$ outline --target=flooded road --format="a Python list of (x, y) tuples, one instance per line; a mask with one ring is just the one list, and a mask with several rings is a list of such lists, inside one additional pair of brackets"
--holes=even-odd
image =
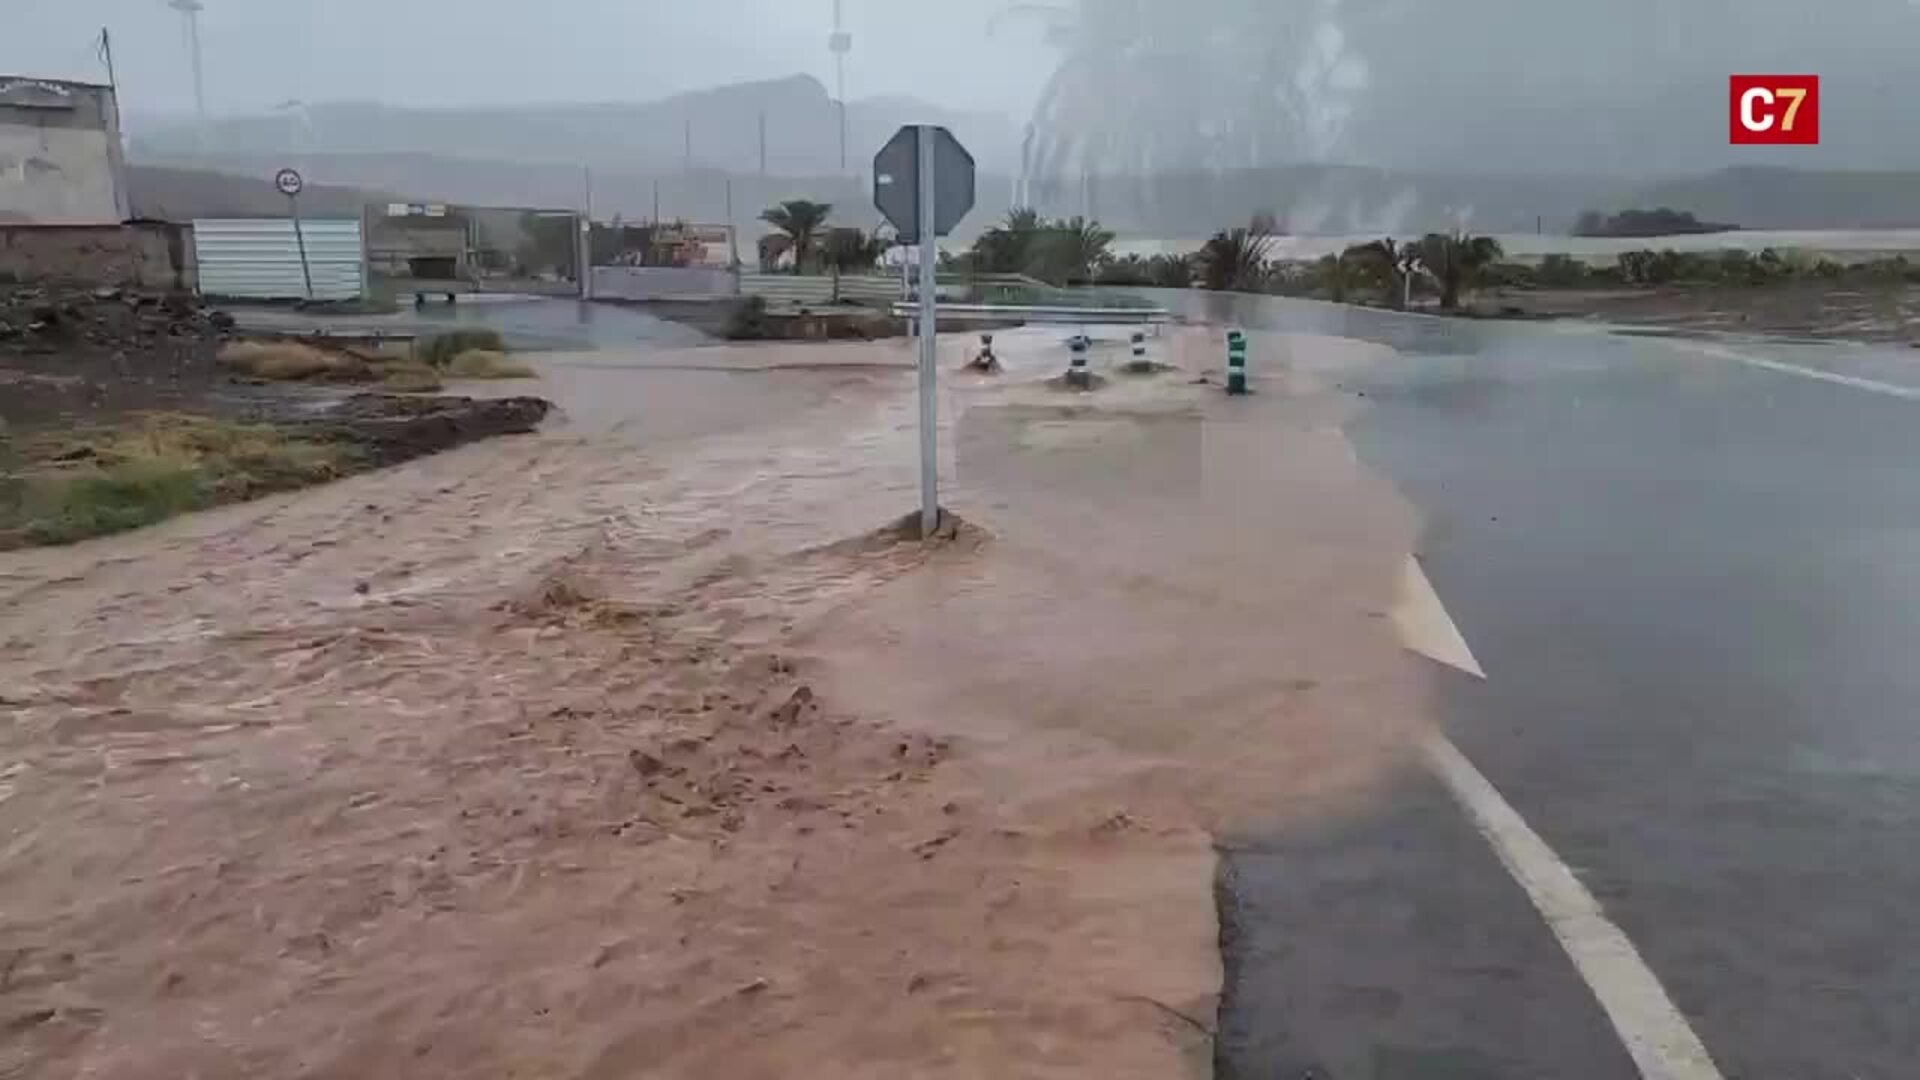
[[(945, 378), (941, 445), (948, 504), (967, 524), (945, 545), (898, 544), (875, 530), (915, 504), (912, 380), (904, 343), (622, 355), (611, 350), (535, 357), (559, 414), (544, 431), (86, 544), (0, 558), (0, 690), (7, 712), (0, 804), (7, 1068), (45, 1076), (461, 1075), (506, 1069), (555, 1076), (1169, 1075), (1205, 1066), (1219, 982), (1211, 832), (1240, 820), (1311, 816), (1363, 802), (1417, 723), (1423, 686), (1382, 621), (1411, 522), (1387, 490), (1369, 484), (1313, 386), (1322, 374), (1370, 361), (1366, 347), (1303, 338), (1260, 396), (1236, 401), (1191, 380), (1223, 346), (1201, 330), (1155, 340), (1156, 354), (1187, 369), (1068, 395), (1046, 385), (1066, 354), (1050, 331), (1002, 337), (1007, 376)], [(958, 368), (967, 342), (943, 344), (943, 367)], [(1125, 352), (1106, 334), (1096, 368)]]

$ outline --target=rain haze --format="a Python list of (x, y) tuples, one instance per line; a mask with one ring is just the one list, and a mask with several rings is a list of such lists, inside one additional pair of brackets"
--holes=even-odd
[[(1604, 5), (1487, 0), (1437, 5), (1398, 0), (1108, 0), (1058, 3), (735, 0), (703, 4), (577, 0), (536, 7), (495, 2), (207, 2), (200, 15), (207, 121), (197, 124), (185, 21), (164, 0), (94, 0), (16, 12), (0, 50), (0, 69), (100, 79), (99, 28), (111, 29), (134, 161), (254, 174), (292, 158), (326, 181), (415, 196), (515, 202), (578, 202), (582, 183), (536, 169), (602, 169), (598, 206), (645, 215), (659, 182), (674, 213), (717, 214), (695, 171), (812, 178), (810, 192), (852, 205), (869, 155), (900, 122), (947, 122), (970, 144), (985, 174), (982, 221), (1016, 204), (1099, 217), (1128, 235), (1201, 236), (1231, 217), (1272, 213), (1289, 231), (1355, 231), (1476, 221), (1505, 231), (1564, 224), (1579, 212), (1670, 194), (1720, 216), (1773, 228), (1885, 224), (1890, 210), (1847, 211), (1838, 194), (1788, 198), (1772, 188), (1712, 196), (1686, 190), (1688, 180), (1734, 166), (1896, 170), (1920, 167), (1920, 127), (1907, 103), (1920, 96), (1920, 75), (1907, 60), (1920, 37), (1920, 12), (1907, 0), (1850, 0), (1817, 8), (1784, 0), (1709, 0), (1679, 5), (1640, 0)], [(1814, 148), (1731, 148), (1725, 144), (1725, 76), (1736, 71), (1811, 71), (1826, 78), (1824, 143)], [(840, 70), (828, 43), (838, 17), (851, 43)], [(454, 177), (428, 158), (476, 163)]]
[(976, 1078), (1463, 1080), (1896, 1080), (1920, 1076), (1920, 412), (1920, 0), (0, 0), (0, 1080)]

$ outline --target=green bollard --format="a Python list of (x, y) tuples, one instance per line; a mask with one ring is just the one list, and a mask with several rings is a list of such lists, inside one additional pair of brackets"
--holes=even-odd
[(1246, 370), (1246, 358), (1247, 346), (1245, 334), (1237, 329), (1227, 334), (1227, 373), (1226, 392), (1231, 395), (1243, 395), (1248, 393)]

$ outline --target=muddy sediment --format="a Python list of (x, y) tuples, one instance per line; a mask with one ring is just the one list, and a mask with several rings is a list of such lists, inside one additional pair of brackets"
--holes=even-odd
[(525, 396), (480, 399), (438, 395), (424, 397), (386, 394), (354, 394), (317, 412), (310, 408), (291, 413), (282, 412), (275, 421), (301, 436), (351, 444), (362, 449), (369, 465), (391, 465), (486, 438), (534, 431), (553, 407), (544, 398)]
[[(0, 1004), (19, 1021), (5, 1059), (36, 1075), (782, 1076), (1204, 1076), (1219, 980), (1212, 838), (1260, 820), (1340, 812), (1394, 765), (1421, 690), (1381, 619), (1412, 528), (1404, 508), (1358, 467), (1306, 360), (1249, 405), (1185, 380), (1219, 343), (1171, 336), (1154, 349), (1183, 373), (1121, 381), (1073, 409), (1042, 384), (1057, 371), (1057, 341), (1020, 332), (995, 338), (1007, 375), (945, 392), (940, 446), (951, 539), (919, 543), (911, 371), (818, 362), (842, 346), (768, 348), (740, 373), (557, 366), (549, 382), (567, 417), (525, 440), (486, 442), (276, 500), (222, 508), (91, 546), (0, 554), (0, 692), (16, 721), (0, 733), (0, 825), (11, 839), (0, 955), (15, 958)], [(1368, 361), (1365, 347), (1300, 339), (1290, 355), (1339, 366)], [(853, 347), (854, 361), (895, 355), (879, 344)]]

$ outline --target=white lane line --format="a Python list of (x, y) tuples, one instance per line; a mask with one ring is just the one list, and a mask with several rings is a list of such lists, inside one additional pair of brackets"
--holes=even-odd
[(1768, 359), (1719, 346), (1682, 342), (1679, 347), (1766, 370), (1910, 400), (1920, 400), (1920, 387), (1906, 386)]
[[(1625, 934), (1607, 918), (1598, 901), (1481, 773), (1443, 734), (1435, 730), (1422, 737), (1422, 753), (1429, 768), (1445, 785), (1542, 916), (1596, 998), (1644, 1080), (1724, 1080), (1708, 1052)], [(1409, 649), (1483, 677), (1480, 667), (1416, 561), (1409, 558), (1395, 620)]]
[(1475, 767), (1445, 737), (1434, 731), (1422, 741), (1428, 765), (1444, 782), (1548, 924), (1603, 1009), (1645, 1080), (1724, 1080), (1704, 1046), (1624, 933), (1607, 919), (1597, 900)]
[(1431, 659), (1484, 679), (1486, 675), (1436, 594), (1416, 557), (1410, 555), (1403, 566), (1398, 599), (1391, 616), (1407, 648)]

